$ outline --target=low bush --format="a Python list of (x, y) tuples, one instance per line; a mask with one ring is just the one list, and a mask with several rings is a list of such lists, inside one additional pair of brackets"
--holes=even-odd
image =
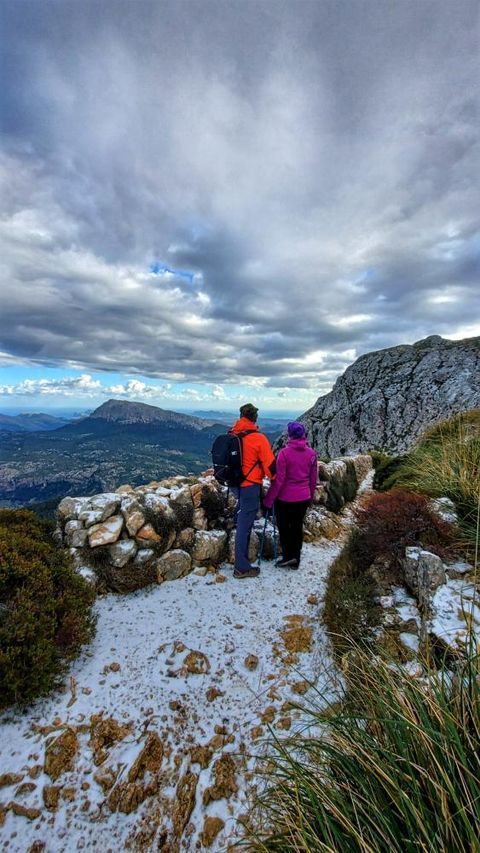
[(398, 486), (398, 480), (404, 464), (407, 458), (406, 456), (393, 456), (377, 451), (371, 451), (370, 454), (372, 459), (374, 470), (373, 489), (380, 491), (387, 491)]
[(368, 645), (381, 618), (381, 609), (378, 604), (378, 572), (374, 573), (372, 567), (375, 561), (380, 561), (379, 571), (384, 584), (403, 583), (402, 559), (407, 546), (420, 545), (444, 557), (454, 552), (454, 533), (451, 526), (442, 521), (431, 509), (428, 497), (398, 489), (387, 493), (374, 493), (363, 499), (354, 512), (356, 524), (350, 535), (344, 548), (330, 570), (325, 597), (324, 620), (336, 654), (341, 656), (353, 640), (357, 644)]
[(386, 493), (373, 493), (359, 504), (354, 511), (357, 527), (357, 531), (350, 544), (351, 556), (360, 567), (366, 569), (377, 558), (382, 557), (387, 558), (391, 567), (400, 570), (400, 565), (407, 546), (418, 545), (425, 547), (441, 556), (445, 556), (453, 545), (454, 536), (451, 526), (440, 519), (432, 509), (426, 496), (403, 489), (396, 489)]
[(480, 665), (474, 637), (453, 679), (449, 672), (432, 673), (427, 681), (407, 679), (390, 660), (373, 660), (359, 648), (350, 649), (348, 701), (307, 711), (311, 723), (285, 741), (275, 740), (265, 762), (259, 765), (260, 792), (247, 825), (249, 851), (304, 851), (310, 853), (331, 851), (404, 853), (408, 851), (472, 853), (479, 850), (480, 802)]
[(67, 552), (56, 547), (52, 539), (52, 526), (28, 510), (0, 510), (0, 709), (17, 702), (26, 703), (50, 690), (70, 659), (77, 654), (81, 646), (91, 638), (93, 627), (91, 608), (95, 595), (91, 586), (71, 568)]

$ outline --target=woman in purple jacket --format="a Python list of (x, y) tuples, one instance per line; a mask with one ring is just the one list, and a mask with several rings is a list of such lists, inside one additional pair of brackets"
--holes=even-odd
[(283, 558), (277, 562), (277, 566), (293, 569), (298, 569), (303, 541), (303, 522), (306, 511), (314, 496), (318, 476), (317, 457), (314, 451), (307, 445), (305, 427), (300, 422), (289, 422), (288, 427), (288, 444), (278, 454), (276, 466), (276, 475), (263, 501), (265, 507), (272, 508), (274, 501)]

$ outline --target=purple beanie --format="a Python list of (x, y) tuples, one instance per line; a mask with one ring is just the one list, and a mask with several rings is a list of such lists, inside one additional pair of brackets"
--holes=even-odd
[(289, 422), (287, 427), (288, 437), (296, 439), (304, 438), (306, 434), (305, 426), (299, 422), (295, 421), (293, 422)]

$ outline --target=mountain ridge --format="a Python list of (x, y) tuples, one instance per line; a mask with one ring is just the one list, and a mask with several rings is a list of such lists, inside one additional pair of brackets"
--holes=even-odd
[[(315, 404), (300, 417), (306, 428), (310, 442), (321, 456), (332, 457), (379, 450), (395, 454), (407, 451), (426, 428), (457, 413), (480, 407), (480, 337), (468, 338), (458, 341), (447, 340), (437, 335), (433, 335), (412, 344), (404, 344), (363, 354), (337, 379), (331, 392), (318, 398)], [(286, 441), (283, 435), (278, 445)]]

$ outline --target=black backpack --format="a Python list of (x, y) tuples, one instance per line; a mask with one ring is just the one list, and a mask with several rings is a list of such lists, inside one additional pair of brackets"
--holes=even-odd
[(225, 434), (217, 436), (213, 444), (211, 451), (215, 479), (220, 483), (229, 487), (238, 487), (249, 475), (255, 466), (259, 464), (257, 460), (245, 476), (243, 472), (243, 450), (242, 441), (245, 436), (257, 431), (255, 430), (246, 430), (235, 434), (230, 431)]

